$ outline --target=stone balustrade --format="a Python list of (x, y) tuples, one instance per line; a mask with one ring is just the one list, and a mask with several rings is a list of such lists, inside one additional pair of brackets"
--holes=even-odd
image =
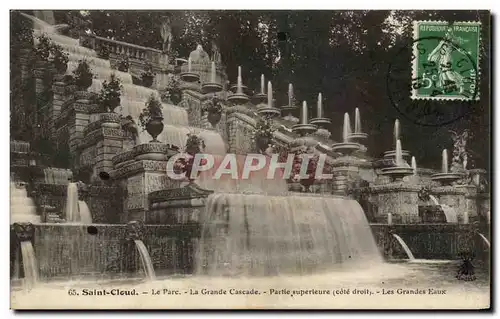
[(93, 35), (84, 34), (80, 36), (80, 44), (85, 47), (98, 51), (101, 47), (105, 46), (108, 48), (110, 55), (110, 59), (116, 59), (122, 56), (127, 56), (130, 61), (131, 68), (137, 63), (141, 65), (147, 63), (151, 63), (155, 68), (160, 69), (168, 67), (168, 57), (163, 54), (161, 50), (141, 46), (116, 40), (109, 39)]

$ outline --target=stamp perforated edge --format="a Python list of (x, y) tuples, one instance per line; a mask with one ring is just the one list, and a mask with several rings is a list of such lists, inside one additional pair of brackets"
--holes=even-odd
[[(478, 45), (476, 66), (477, 72), (477, 92), (474, 100), (472, 99), (467, 99), (462, 96), (436, 96), (432, 97), (428, 96), (418, 96), (417, 92), (418, 91), (411, 86), (411, 91), (410, 98), (413, 100), (430, 100), (453, 101), (478, 101), (480, 98), (480, 78), (481, 74), (480, 63), (481, 53), (480, 55), (481, 33), (482, 23), (479, 21), (456, 21), (452, 24), (465, 25), (472, 25), (479, 26), (478, 39)], [(418, 26), (422, 23), (430, 23), (435, 24), (448, 25), (449, 23), (445, 21), (441, 20), (414, 20), (412, 24), (413, 24), (412, 40), (415, 41), (419, 39), (419, 30)], [(412, 62), (411, 79), (416, 78), (417, 74), (417, 69), (418, 61), (417, 63), (418, 51), (414, 41), (412, 44), (412, 53), (416, 57)]]

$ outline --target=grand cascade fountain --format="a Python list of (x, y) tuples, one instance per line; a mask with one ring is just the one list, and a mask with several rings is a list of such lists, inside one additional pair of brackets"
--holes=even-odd
[[(34, 123), (44, 123), (32, 140), (11, 140), (11, 282), (21, 290), (60, 281), (110, 280), (146, 281), (190, 276), (238, 278), (280, 276), (309, 276), (351, 269), (375, 269), (398, 261), (425, 260), (454, 260), (463, 251), (474, 251), (477, 256), (489, 254), (489, 194), (482, 184), (487, 171), (479, 170), (450, 171), (447, 150), (443, 151), (442, 171), (419, 167), (400, 137), (400, 123), (396, 119), (393, 144), (381, 160), (370, 157), (366, 142), (367, 134), (362, 131), (361, 109), (344, 116), (343, 137), (329, 137), (330, 119), (324, 117), (322, 95), (318, 95), (316, 111), (309, 115), (307, 101), (298, 106), (290, 84), (288, 105), (278, 106), (273, 96), (272, 84), (262, 76), (259, 92), (254, 94), (243, 82), (244, 67), (239, 69), (235, 85), (229, 87), (224, 66), (218, 61), (212, 61), (200, 46), (186, 59), (169, 60), (161, 51), (83, 33), (77, 38), (60, 34), (57, 27), (31, 15), (21, 14), (15, 18), (29, 25), (32, 42), (26, 40), (16, 47), (22, 84), (31, 86), (34, 93), (48, 97), (45, 104), (25, 109)], [(186, 153), (191, 141), (205, 153), (220, 161), (227, 154), (236, 154), (239, 162), (247, 154), (271, 154), (276, 148), (325, 156), (330, 179), (302, 180), (268, 179), (257, 173), (249, 179), (211, 178), (209, 170), (191, 179), (175, 180), (168, 173), (167, 161), (173, 156)], [(61, 72), (32, 53), (34, 48), (44, 41), (44, 37), (67, 53), (67, 68)], [(113, 78), (120, 79), (121, 95), (112, 109), (103, 110), (97, 98)], [(146, 101), (159, 100), (161, 125), (138, 127)], [(59, 169), (51, 157), (36, 149), (36, 137), (49, 141), (54, 152), (70, 154), (66, 166)], [(93, 77), (86, 89), (77, 88), (71, 80), (83, 59), (89, 64)], [(148, 68), (155, 74), (151, 85), (146, 85), (142, 76)], [(268, 135), (262, 133), (261, 125), (269, 125)], [(127, 68), (120, 67), (126, 57)]]

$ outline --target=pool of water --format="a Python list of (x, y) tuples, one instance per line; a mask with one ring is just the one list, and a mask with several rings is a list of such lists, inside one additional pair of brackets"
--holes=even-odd
[(490, 303), (490, 280), (488, 268), (483, 265), (475, 265), (476, 280), (467, 282), (455, 278), (460, 262), (452, 261), (415, 260), (411, 262), (405, 261), (391, 262), (361, 270), (347, 270), (304, 276), (287, 276), (234, 278), (191, 276), (162, 278), (149, 282), (136, 278), (113, 281), (81, 281), (42, 283), (31, 291), (13, 290), (11, 296), (11, 306), (16, 309), (30, 308), (51, 309), (69, 308), (84, 309), (121, 309), (125, 308), (144, 309), (191, 309), (228, 308), (235, 309), (244, 308), (291, 309), (312, 308), (335, 309), (391, 308), (400, 309), (475, 309), (488, 308)]

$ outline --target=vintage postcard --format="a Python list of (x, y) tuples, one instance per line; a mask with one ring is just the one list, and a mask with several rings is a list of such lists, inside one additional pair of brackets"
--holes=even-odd
[(452, 309), (485, 310), (491, 308), (490, 127), (490, 11), (406, 11), (390, 10), (340, 11), (52, 10), (11, 10), (10, 15), (10, 300), (11, 309), (406, 309)]

